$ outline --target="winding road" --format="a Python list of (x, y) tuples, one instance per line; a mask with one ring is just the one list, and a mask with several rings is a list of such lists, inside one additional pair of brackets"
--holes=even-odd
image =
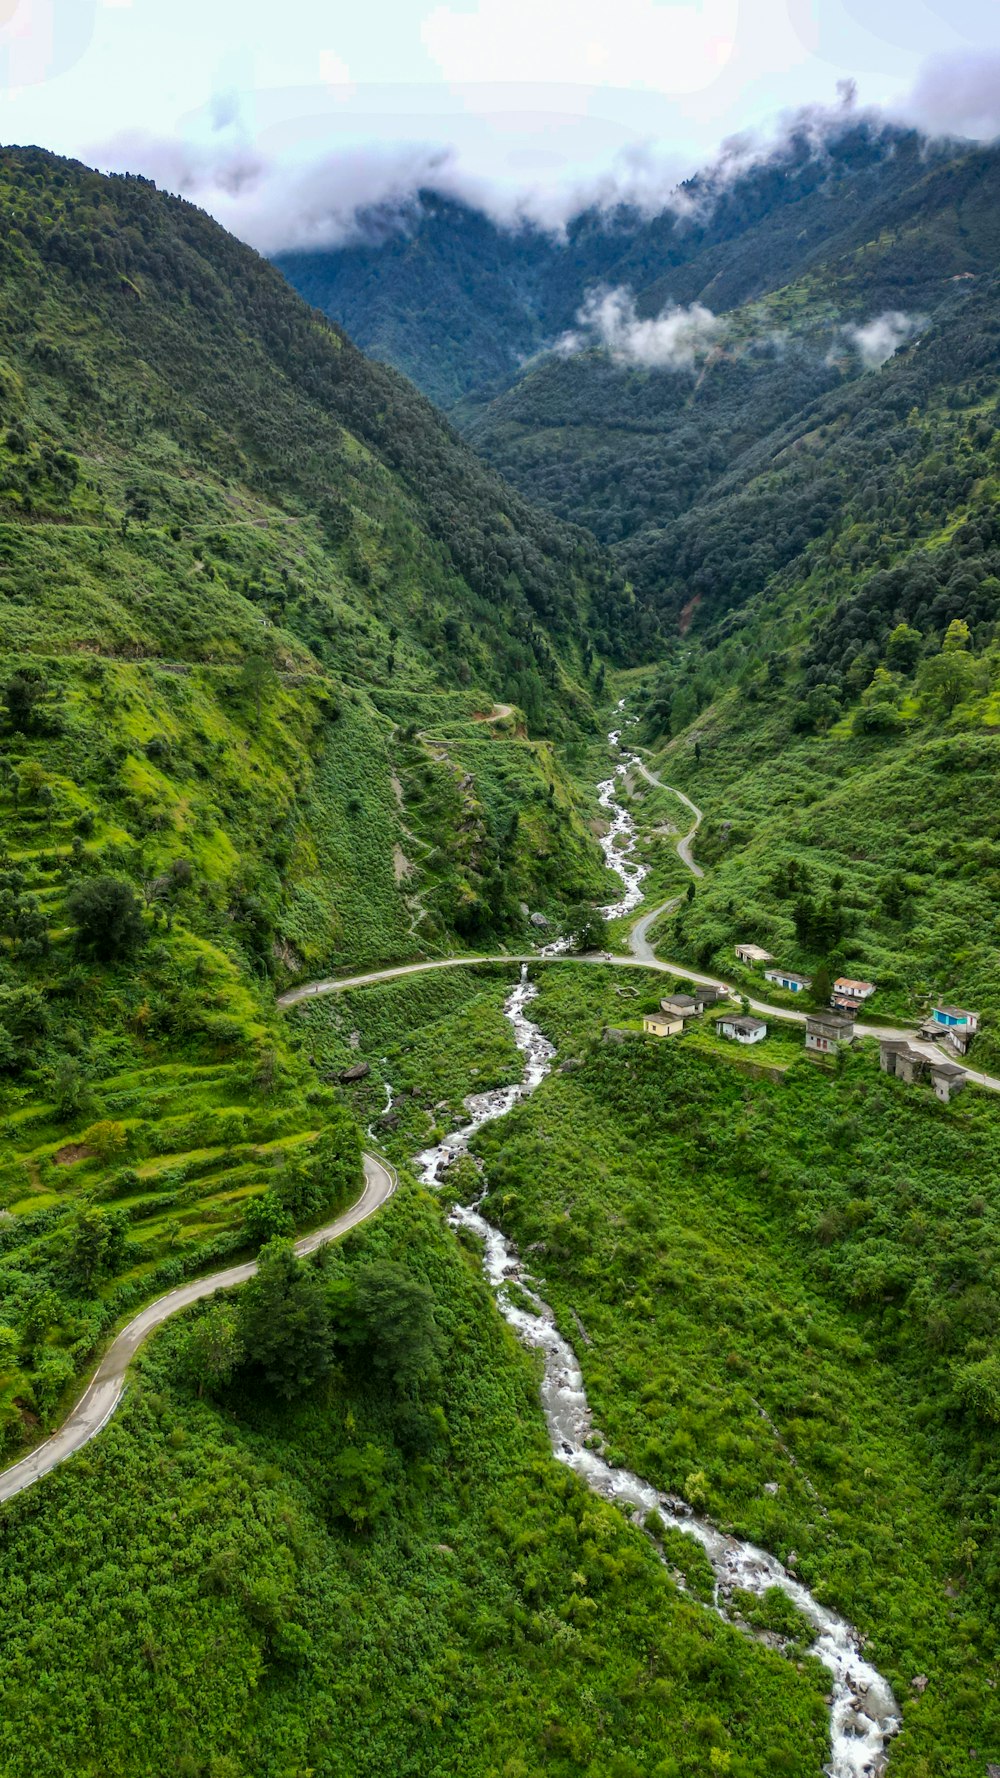
[[(206, 1297), (248, 1281), (257, 1271), (257, 1261), (249, 1261), (183, 1284), (147, 1305), (116, 1334), (86, 1389), (57, 1432), (0, 1474), (0, 1503), (15, 1497), (87, 1444), (107, 1423), (121, 1400), (130, 1363), (147, 1336), (175, 1314)], [(653, 924), (681, 898), (674, 897), (643, 915), (630, 929), (628, 956), (597, 952), (576, 955), (505, 952), (450, 956), (414, 963), (393, 965), (348, 976), (330, 978), (293, 989), (278, 997), (277, 1006), (286, 1009), (310, 999), (430, 971), (487, 964), (589, 964), (630, 968), (639, 967), (706, 986), (728, 987), (721, 979), (656, 957), (647, 935)], [(394, 1192), (397, 1182), (394, 1170), (374, 1153), (363, 1153), (365, 1185), (359, 1200), (331, 1223), (298, 1239), (295, 1251), (302, 1256), (343, 1235), (376, 1212)], [(693, 825), (677, 846), (678, 855), (696, 878), (705, 875), (691, 855), (691, 846), (702, 820), (702, 812), (686, 794), (665, 783), (633, 754), (630, 763), (653, 785), (677, 796), (694, 815)], [(904, 1038), (932, 1060), (941, 1053), (902, 1028), (856, 1023), (857, 1035), (879, 1038)], [(750, 998), (749, 1007), (775, 1020), (804, 1025), (807, 1013)], [(966, 1067), (967, 1077), (990, 1091), (1000, 1093), (1000, 1079)], [(507, 713), (507, 706), (497, 706), (486, 721)]]
[[(57, 1432), (16, 1463), (0, 1473), (0, 1503), (15, 1497), (79, 1450), (101, 1431), (116, 1409), (125, 1390), (127, 1370), (138, 1349), (152, 1331), (181, 1310), (206, 1297), (249, 1281), (258, 1269), (256, 1261), (248, 1261), (182, 1285), (150, 1303), (119, 1331), (106, 1351), (88, 1387)], [(303, 1256), (340, 1237), (376, 1212), (394, 1192), (397, 1181), (393, 1168), (367, 1151), (363, 1156), (365, 1187), (357, 1201), (331, 1223), (297, 1240), (294, 1251)]]
[[(632, 754), (632, 765), (652, 786), (666, 790), (679, 799), (693, 813), (694, 821), (687, 834), (678, 840), (676, 850), (679, 857), (695, 878), (703, 878), (705, 872), (692, 856), (691, 847), (703, 818), (703, 811), (682, 791), (665, 783), (643, 763), (639, 756)], [(650, 965), (656, 965), (658, 960), (648, 936), (649, 932), (662, 916), (673, 909), (681, 900), (682, 896), (673, 896), (641, 916), (631, 928), (628, 939), (630, 952), (635, 960)]]
[[(411, 964), (397, 965), (352, 976), (327, 979), (292, 990), (279, 998), (278, 1005), (288, 1007), (309, 999), (429, 971), (486, 964), (514, 964), (549, 965), (586, 964), (608, 967), (641, 968), (707, 986), (725, 988), (729, 985), (721, 979), (693, 969), (688, 965), (658, 959), (596, 952), (547, 956), (536, 953), (496, 953), (453, 956)], [(933, 1043), (921, 1042), (914, 1031), (898, 1026), (888, 1026), (855, 1022), (855, 1034), (861, 1037), (903, 1039), (930, 1059), (940, 1060), (942, 1053)], [(747, 1003), (754, 1010), (774, 1020), (800, 1025), (806, 1023), (806, 1012), (750, 998)], [(991, 1091), (1000, 1093), (1000, 1079), (962, 1065), (969, 1079)]]

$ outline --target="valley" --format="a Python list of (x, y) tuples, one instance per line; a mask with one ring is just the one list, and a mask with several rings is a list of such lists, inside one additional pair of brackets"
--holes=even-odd
[[(687, 188), (684, 211), (581, 213), (558, 239), (429, 192), (345, 248), (268, 261), (144, 177), (102, 175), (39, 149), (0, 149), (0, 1696), (1, 1778), (440, 1778), (982, 1777), (1000, 1763), (1000, 946), (997, 780), (1000, 691), (1000, 321), (995, 270), (997, 153), (859, 120)], [(681, 312), (691, 361), (662, 358)]]

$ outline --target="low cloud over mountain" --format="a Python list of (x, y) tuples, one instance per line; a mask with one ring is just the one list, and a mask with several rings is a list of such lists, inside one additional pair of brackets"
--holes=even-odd
[(900, 348), (910, 340), (926, 325), (927, 316), (909, 315), (897, 309), (884, 312), (863, 325), (847, 324), (840, 330), (843, 337), (855, 347), (866, 369), (878, 369)]
[(620, 288), (589, 291), (577, 317), (581, 330), (567, 333), (556, 348), (564, 356), (595, 344), (605, 347), (616, 364), (679, 371), (690, 370), (706, 355), (723, 330), (724, 323), (700, 302), (689, 306), (667, 305), (656, 318), (639, 318), (631, 291)]

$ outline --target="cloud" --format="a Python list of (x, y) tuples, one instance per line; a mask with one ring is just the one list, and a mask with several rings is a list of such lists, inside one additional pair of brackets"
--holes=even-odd
[(898, 118), (931, 136), (963, 137), (982, 142), (991, 142), (1000, 137), (1000, 50), (984, 50), (938, 56), (925, 64), (908, 96), (892, 108)]
[(927, 323), (927, 316), (910, 315), (898, 310), (884, 312), (863, 325), (847, 324), (840, 329), (840, 333), (857, 351), (865, 368), (870, 370), (879, 368), (903, 345), (913, 338)]
[(712, 86), (735, 55), (740, 24), (741, 0), (701, 0), (697, 7), (684, 0), (619, 0), (612, 11), (604, 0), (579, 0), (539, 6), (536, 0), (478, 0), (477, 6), (438, 4), (427, 14), (420, 31), (424, 45), (448, 82), (546, 81), (591, 86), (649, 87), (665, 94), (690, 94)]
[(337, 246), (363, 235), (402, 231), (416, 219), (417, 192), (429, 188), (447, 191), (456, 171), (451, 150), (423, 145), (348, 149), (301, 166), (263, 157), (243, 142), (186, 144), (133, 131), (121, 134), (98, 150), (96, 159), (103, 170), (140, 171), (161, 186), (199, 203), (235, 234), (264, 253)]
[(705, 357), (724, 330), (724, 322), (698, 302), (687, 307), (667, 306), (655, 318), (639, 318), (631, 291), (622, 287), (590, 291), (576, 318), (583, 331), (564, 335), (555, 349), (565, 356), (596, 342), (606, 349), (616, 364), (677, 371), (690, 370)]
[[(291, 249), (319, 249), (411, 230), (419, 220), (419, 193), (430, 190), (478, 209), (502, 228), (535, 227), (558, 237), (586, 210), (610, 216), (618, 209), (703, 221), (735, 183), (758, 167), (832, 158), (845, 133), (864, 128), (892, 154), (894, 123), (934, 134), (964, 133), (984, 140), (1000, 132), (1000, 53), (940, 58), (924, 70), (909, 96), (888, 109), (859, 105), (853, 81), (838, 81), (836, 100), (782, 112), (765, 125), (727, 138), (700, 171), (687, 153), (649, 136), (613, 148), (613, 133), (604, 142), (608, 158), (584, 171), (565, 171), (586, 164), (586, 118), (571, 111), (571, 100), (585, 107), (585, 88), (545, 88), (551, 112), (515, 109), (494, 82), (496, 112), (485, 109), (484, 91), (456, 84), (451, 92), (462, 116), (414, 112), (393, 122), (394, 140), (378, 107), (387, 97), (352, 87), (350, 102), (339, 91), (336, 111), (297, 141), (276, 131), (265, 150), (250, 139), (236, 94), (225, 92), (212, 99), (193, 142), (128, 131), (93, 152), (101, 167), (144, 172), (163, 187), (193, 198), (241, 238), (269, 255)], [(477, 38), (461, 49), (463, 21), (472, 16), (440, 4), (424, 24), (438, 46), (440, 64), (465, 72), (490, 65), (486, 52), (493, 27), (502, 39), (500, 0), (489, 0), (475, 14)], [(601, 25), (603, 0), (587, 0), (581, 30)], [(339, 131), (346, 137), (340, 147), (316, 155), (314, 145)], [(420, 140), (422, 124), (433, 116), (434, 140)], [(652, 0), (626, 0), (633, 9), (647, 9)], [(346, 76), (348, 69), (323, 62), (328, 72)], [(674, 5), (662, 9), (679, 29)], [(535, 7), (535, 0), (511, 0), (518, 7)], [(718, 0), (718, 23), (729, 0)], [(556, 45), (545, 52), (557, 67)], [(514, 144), (534, 144), (518, 155)]]

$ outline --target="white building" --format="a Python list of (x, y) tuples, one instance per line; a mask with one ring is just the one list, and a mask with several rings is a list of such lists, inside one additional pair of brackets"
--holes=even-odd
[(805, 976), (777, 967), (770, 969), (765, 969), (764, 974), (765, 979), (793, 994), (809, 990), (812, 984), (810, 977)]
[(742, 1044), (754, 1044), (764, 1039), (767, 1035), (767, 1026), (765, 1021), (751, 1016), (727, 1015), (714, 1021), (718, 1035)]
[(774, 958), (772, 954), (756, 944), (745, 943), (735, 946), (735, 953), (738, 959), (752, 968), (755, 964), (773, 962)]

